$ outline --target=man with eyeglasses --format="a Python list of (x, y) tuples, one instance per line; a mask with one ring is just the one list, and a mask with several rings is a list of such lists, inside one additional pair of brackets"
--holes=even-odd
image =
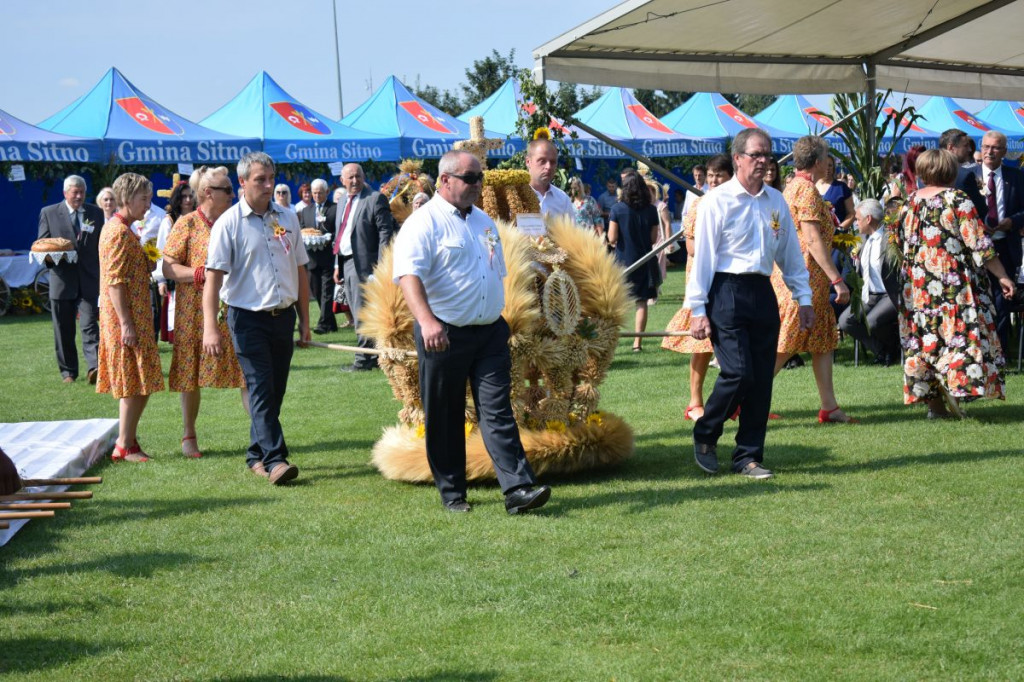
[(547, 139), (538, 139), (530, 142), (526, 150), (525, 163), (530, 176), (530, 185), (537, 197), (540, 205), (541, 213), (548, 217), (562, 216), (575, 221), (575, 209), (569, 196), (552, 182), (558, 170), (558, 152), (554, 143)]
[[(342, 168), (341, 181), (348, 194), (335, 206), (335, 238), (333, 254), (336, 258), (333, 277), (336, 284), (344, 284), (357, 334), (357, 345), (362, 348), (373, 348), (373, 340), (360, 333), (360, 317), (363, 305), (362, 286), (372, 275), (383, 248), (389, 244), (397, 228), (387, 198), (367, 185), (362, 167), (356, 163), (349, 163)], [(377, 359), (373, 354), (357, 353), (352, 365), (343, 367), (344, 372), (368, 371), (377, 367)]]
[(711, 475), (718, 472), (717, 444), (726, 419), (740, 411), (736, 443), (732, 456), (732, 471), (754, 479), (769, 479), (774, 473), (762, 466), (780, 323), (778, 303), (770, 281), (774, 263), (779, 265), (786, 285), (798, 302), (800, 330), (810, 329), (815, 322), (809, 278), (790, 211), (783, 195), (763, 182), (772, 150), (771, 138), (765, 131), (755, 128), (742, 130), (732, 141), (735, 176), (707, 194), (698, 206), (692, 274), (686, 293), (685, 305), (692, 310), (691, 331), (695, 339), (710, 338), (721, 370), (701, 418), (696, 423), (693, 430), (695, 460), (700, 468)]
[(503, 318), (505, 265), (501, 241), (493, 220), (474, 205), (482, 190), (483, 176), (479, 159), (464, 151), (449, 151), (439, 162), (439, 186), (435, 196), (406, 220), (395, 242), (393, 274), (415, 319), (414, 332), (419, 368), (419, 382), (425, 417), (426, 454), (445, 510), (468, 513), (471, 508), (466, 498), (466, 448), (464, 428), (467, 379), (471, 387), (483, 441), (492, 460), (508, 514), (519, 514), (544, 505), (550, 496), (550, 488), (536, 485), (535, 477), (525, 455), (510, 403), (510, 380), (509, 326)]
[[(985, 202), (977, 208), (979, 217), (992, 240), (1000, 260), (1007, 274), (1016, 282), (1022, 261), (1021, 229), (1024, 224), (1024, 173), (1019, 169), (1001, 164), (1007, 152), (1007, 140), (1004, 134), (989, 130), (982, 138), (982, 164), (975, 170)], [(1005, 299), (997, 279), (990, 274), (994, 303), (996, 311), (996, 328), (1004, 353), (1009, 346), (1012, 302)]]
[[(227, 305), (227, 321), (249, 395), (251, 424), (247, 463), (250, 471), (280, 486), (298, 476), (298, 468), (288, 462), (288, 452), (279, 418), (286, 389), (295, 342), (293, 338), (297, 314), (299, 323), (299, 347), (305, 347), (310, 342), (309, 311), (308, 259), (295, 213), (271, 201), (276, 169), (270, 156), (262, 152), (251, 152), (238, 162), (238, 178), (245, 195), (217, 219), (210, 232), (203, 297), (203, 349), (210, 355), (219, 356), (227, 340), (222, 338), (217, 325), (221, 298)], [(231, 184), (226, 182), (209, 187), (230, 196)]]

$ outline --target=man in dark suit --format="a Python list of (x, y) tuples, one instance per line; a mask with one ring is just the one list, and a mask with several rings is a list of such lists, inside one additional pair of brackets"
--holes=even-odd
[(973, 170), (973, 156), (974, 146), (973, 142), (966, 132), (955, 128), (951, 128), (943, 132), (939, 139), (939, 147), (952, 152), (961, 166), (954, 187), (965, 192), (971, 200), (980, 216), (984, 215), (986, 203), (981, 191), (977, 176)]
[(881, 229), (884, 218), (884, 209), (881, 203), (874, 199), (865, 199), (855, 206), (855, 224), (864, 241), (855, 265), (862, 279), (861, 291), (851, 290), (851, 296), (859, 296), (863, 304), (863, 317), (853, 315), (853, 305), (845, 309), (839, 319), (839, 328), (859, 341), (874, 354), (876, 364), (888, 366), (899, 360), (900, 354), (898, 326), (898, 276), (896, 267), (885, 256), (887, 245), (886, 232)]
[(80, 373), (75, 328), (76, 315), (81, 329), (83, 349), (87, 364), (89, 384), (96, 382), (99, 335), (98, 304), (100, 289), (100, 272), (98, 246), (105, 215), (98, 206), (84, 203), (86, 188), (85, 179), (74, 174), (64, 180), (64, 201), (44, 208), (40, 212), (38, 238), (66, 238), (76, 245), (76, 263), (64, 259), (56, 264), (46, 263), (49, 270), (49, 294), (54, 331), (56, 358), (64, 383), (73, 383)]
[[(381, 251), (391, 240), (396, 231), (396, 227), (387, 198), (366, 186), (364, 171), (359, 164), (351, 163), (343, 166), (341, 180), (347, 194), (337, 205), (334, 253), (338, 256), (334, 272), (334, 281), (340, 284), (343, 279), (357, 333), (358, 345), (363, 348), (372, 348), (372, 340), (359, 333), (361, 320), (362, 298), (361, 285), (371, 276)], [(376, 356), (367, 354), (357, 354), (352, 366), (343, 368), (343, 371), (359, 371), (370, 370), (377, 366)]]
[(326, 245), (318, 249), (307, 249), (310, 260), (308, 268), (312, 295), (321, 308), (318, 322), (313, 331), (316, 335), (337, 331), (337, 324), (333, 310), (334, 288), (333, 272), (335, 259), (332, 250), (333, 239), (335, 227), (335, 204), (329, 200), (327, 182), (318, 178), (311, 183), (311, 203), (299, 211), (298, 216), (301, 228), (315, 228), (332, 236), (331, 241)]
[[(1022, 259), (1021, 229), (1024, 225), (1024, 174), (1019, 169), (1003, 165), (1002, 161), (1007, 151), (1006, 136), (996, 131), (989, 131), (983, 136), (981, 149), (983, 157), (982, 163), (977, 171), (985, 200), (978, 212), (994, 243), (996, 251), (1009, 277), (1016, 282)], [(990, 275), (996, 312), (996, 327), (1004, 352), (1008, 349), (1010, 330), (1010, 311), (1012, 303), (1005, 299), (998, 281)]]

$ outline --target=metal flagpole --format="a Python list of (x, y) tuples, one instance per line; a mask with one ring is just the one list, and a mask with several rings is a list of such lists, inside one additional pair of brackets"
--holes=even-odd
[(334, 21), (333, 23), (334, 29), (336, 60), (336, 69), (339, 105), (339, 120), (344, 117), (342, 87), (342, 83), (340, 71), (340, 51), (337, 18), (337, 0), (332, 0), (332, 5)]

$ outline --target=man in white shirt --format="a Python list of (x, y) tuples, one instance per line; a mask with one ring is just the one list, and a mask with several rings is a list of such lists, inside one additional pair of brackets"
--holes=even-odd
[(558, 169), (558, 152), (554, 143), (546, 139), (532, 140), (527, 147), (525, 161), (530, 177), (530, 185), (537, 197), (540, 204), (541, 213), (548, 217), (564, 216), (571, 221), (575, 221), (575, 211), (572, 201), (564, 191), (551, 183)]
[(853, 306), (846, 307), (839, 320), (839, 328), (860, 342), (874, 354), (876, 364), (888, 366), (894, 363), (899, 357), (898, 312), (887, 291), (896, 287), (896, 272), (885, 263), (886, 240), (885, 231), (880, 229), (884, 216), (884, 208), (878, 200), (866, 199), (855, 205), (855, 223), (864, 240), (855, 265), (863, 280), (862, 290), (851, 295), (860, 295), (863, 306), (863, 316), (853, 315)]
[[(706, 182), (707, 173), (706, 166), (699, 164), (693, 167), (692, 172), (694, 180), (694, 187), (700, 189), (702, 193), (706, 193), (710, 189)], [(687, 189), (683, 205), (681, 220), (685, 219), (693, 203), (700, 196)]]
[(502, 247), (494, 221), (473, 205), (482, 191), (483, 174), (477, 157), (463, 151), (449, 151), (439, 162), (438, 190), (434, 197), (407, 219), (395, 240), (393, 274), (415, 319), (414, 331), (419, 367), (419, 380), (426, 425), (425, 437), (427, 457), (444, 507), (451, 512), (470, 512), (466, 496), (466, 456), (464, 426), (467, 378), (472, 390), (482, 437), (490, 456), (510, 514), (518, 514), (544, 505), (550, 496), (550, 487), (536, 486), (535, 474), (527, 461), (510, 403), (510, 378), (509, 327), (501, 315), (504, 305), (503, 277), (506, 273)]
[(274, 161), (263, 152), (252, 152), (238, 162), (238, 176), (245, 197), (218, 218), (211, 230), (203, 295), (204, 321), (203, 346), (207, 353), (218, 356), (227, 340), (221, 338), (217, 324), (221, 298), (227, 305), (227, 320), (249, 395), (252, 441), (247, 452), (247, 465), (255, 474), (268, 478), (272, 484), (280, 485), (297, 477), (298, 469), (287, 461), (288, 452), (279, 418), (287, 383), (294, 344), (293, 336), (297, 311), (299, 322), (299, 346), (304, 347), (310, 341), (308, 259), (295, 213), (271, 201), (275, 175)]
[(734, 472), (756, 479), (772, 478), (772, 472), (761, 465), (772, 390), (774, 365), (780, 325), (778, 305), (770, 280), (774, 262), (780, 266), (784, 281), (798, 303), (801, 330), (811, 329), (814, 319), (808, 276), (791, 214), (782, 194), (762, 182), (772, 152), (771, 137), (759, 128), (741, 130), (732, 143), (735, 177), (704, 197), (698, 206), (692, 276), (686, 291), (686, 306), (692, 310), (691, 331), (695, 339), (711, 339), (721, 371), (706, 405), (703, 417), (696, 422), (693, 433), (696, 464), (709, 474), (718, 472), (717, 445), (725, 420), (742, 407), (731, 464)]

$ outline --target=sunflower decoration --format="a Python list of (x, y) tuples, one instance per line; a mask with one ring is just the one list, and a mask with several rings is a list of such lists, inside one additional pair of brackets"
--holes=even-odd
[(153, 238), (146, 241), (143, 245), (143, 250), (147, 260), (151, 263), (156, 263), (162, 256), (160, 249), (157, 246), (157, 240)]
[(536, 129), (533, 134), (532, 138), (534, 141), (543, 139), (544, 140), (551, 140), (552, 137), (550, 129), (547, 127), (541, 126)]

